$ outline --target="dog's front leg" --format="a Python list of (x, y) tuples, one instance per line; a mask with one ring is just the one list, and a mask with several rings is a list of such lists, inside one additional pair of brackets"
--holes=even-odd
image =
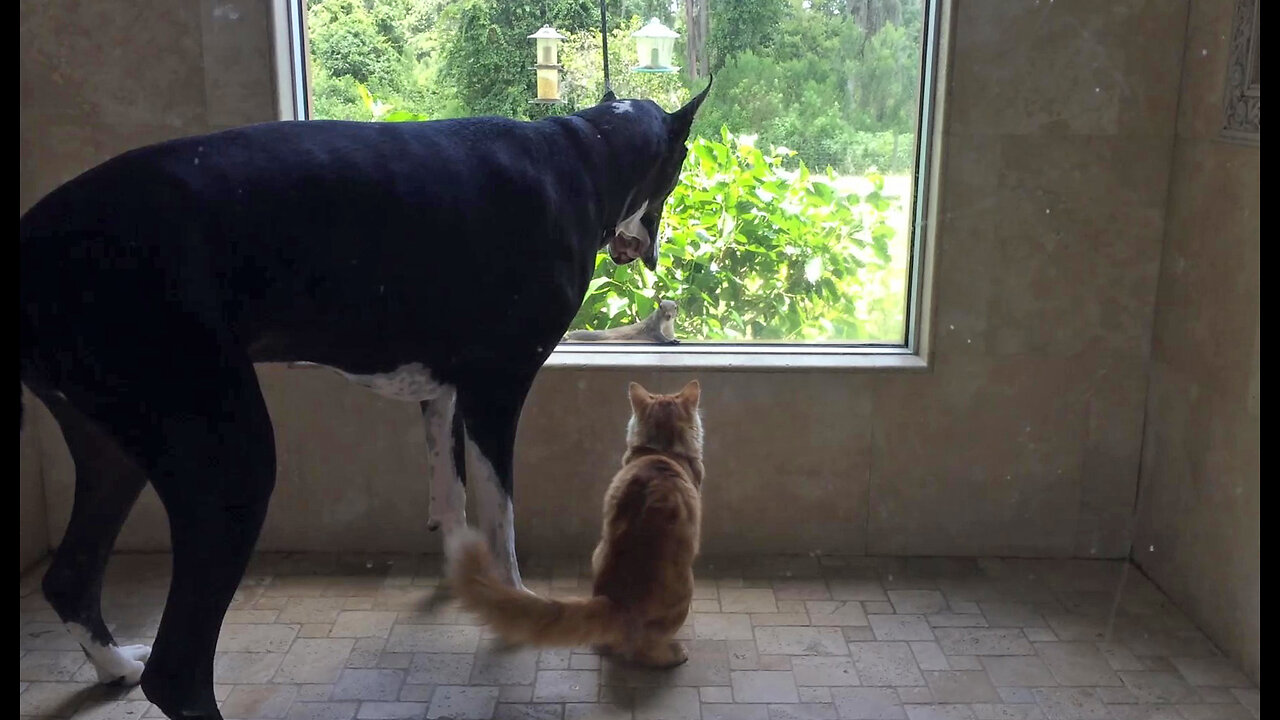
[(445, 385), (436, 397), (420, 403), (421, 411), (425, 422), (428, 452), (428, 476), (430, 499), (428, 530), (433, 531), (443, 529), (446, 538), (452, 536), (457, 530), (466, 527), (465, 492), (457, 456), (454, 451), (454, 420), (456, 400), (456, 389)]

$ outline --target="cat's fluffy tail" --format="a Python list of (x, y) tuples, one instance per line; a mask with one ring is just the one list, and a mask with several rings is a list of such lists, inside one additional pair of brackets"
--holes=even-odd
[(584, 599), (554, 600), (513, 588), (501, 582), (494, 571), (492, 555), (483, 537), (473, 529), (464, 528), (448, 539), (446, 550), (449, 563), (448, 573), (451, 590), (466, 609), (476, 613), (505, 641), (512, 644), (560, 647), (594, 644), (615, 644), (621, 642), (626, 631), (627, 620), (623, 610), (603, 595)]

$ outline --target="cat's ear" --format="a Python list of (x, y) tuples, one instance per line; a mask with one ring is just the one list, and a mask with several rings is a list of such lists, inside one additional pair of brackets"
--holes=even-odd
[(636, 382), (629, 383), (629, 395), (631, 404), (634, 411), (638, 412), (649, 405), (652, 400), (652, 395)]
[(691, 381), (683, 388), (679, 394), (681, 402), (691, 409), (696, 409), (699, 403), (700, 397), (700, 383), (697, 379)]

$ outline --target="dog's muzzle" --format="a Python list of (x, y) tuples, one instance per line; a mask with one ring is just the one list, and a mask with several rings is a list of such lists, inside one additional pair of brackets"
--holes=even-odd
[(617, 233), (608, 242), (610, 255), (615, 264), (621, 265), (629, 263), (639, 258), (652, 270), (656, 268), (656, 259), (651, 260), (647, 251), (651, 243), (643, 238), (638, 238), (621, 233)]
[(656, 270), (656, 246), (654, 242), (654, 235), (646, 225), (644, 214), (648, 207), (647, 200), (637, 211), (617, 224), (613, 235), (608, 242), (610, 257), (618, 265), (626, 264), (640, 258), (650, 270)]

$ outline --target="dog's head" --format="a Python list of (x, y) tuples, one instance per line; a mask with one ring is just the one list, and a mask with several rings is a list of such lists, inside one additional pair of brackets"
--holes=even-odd
[(588, 111), (595, 123), (628, 135), (615, 145), (629, 155), (628, 164), (639, 163), (634, 173), (640, 180), (628, 189), (618, 217), (605, 230), (601, 246), (608, 246), (610, 256), (616, 264), (625, 264), (639, 258), (651, 271), (657, 267), (658, 229), (666, 200), (677, 183), (687, 152), (686, 142), (697, 111), (711, 87), (710, 81), (705, 89), (675, 112), (667, 113), (651, 100), (617, 99), (610, 90), (601, 103)]

